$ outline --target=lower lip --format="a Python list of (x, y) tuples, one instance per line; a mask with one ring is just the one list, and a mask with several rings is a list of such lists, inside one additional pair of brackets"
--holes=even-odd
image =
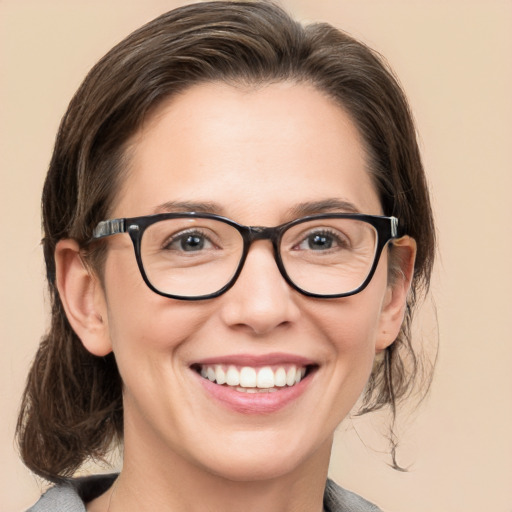
[(226, 407), (239, 413), (248, 414), (269, 414), (282, 409), (296, 400), (305, 392), (311, 380), (312, 375), (308, 375), (297, 384), (289, 387), (277, 388), (278, 391), (266, 393), (266, 392), (247, 393), (236, 391), (233, 387), (216, 384), (196, 373), (197, 378), (199, 379), (201, 384), (208, 394)]

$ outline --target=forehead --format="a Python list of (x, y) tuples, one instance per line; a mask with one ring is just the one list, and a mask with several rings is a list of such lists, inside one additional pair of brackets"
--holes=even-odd
[(197, 85), (164, 103), (150, 118), (131, 141), (129, 153), (129, 166), (115, 211), (117, 216), (147, 215), (154, 212), (160, 205), (172, 202), (199, 202), (220, 204), (226, 215), (246, 215), (250, 208), (263, 214), (278, 216), (278, 209), (292, 208), (294, 204), (335, 198), (355, 204), (355, 209), (369, 213), (380, 213), (380, 206), (367, 169), (366, 156), (360, 135), (349, 115), (335, 102), (310, 85), (283, 82), (254, 88), (244, 88), (215, 83)]

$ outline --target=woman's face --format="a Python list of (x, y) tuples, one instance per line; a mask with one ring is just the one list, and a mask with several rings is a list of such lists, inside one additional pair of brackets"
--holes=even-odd
[[(277, 269), (270, 241), (255, 241), (235, 286), (218, 298), (191, 302), (168, 299), (151, 291), (141, 278), (128, 235), (109, 237), (100, 312), (106, 331), (103, 350), (113, 349), (124, 384), (125, 458), (141, 461), (149, 457), (158, 465), (177, 457), (196, 468), (239, 481), (280, 476), (328, 458), (334, 430), (354, 405), (370, 374), (375, 353), (395, 339), (388, 318), (392, 294), (387, 282), (387, 255), (385, 250), (370, 285), (358, 295), (331, 300), (308, 298), (288, 287)], [(165, 103), (132, 140), (128, 152), (130, 162), (112, 217), (142, 216), (164, 211), (203, 210), (219, 213), (244, 225), (273, 226), (295, 219), (298, 211), (310, 213), (352, 211), (382, 215), (378, 197), (368, 174), (366, 157), (359, 134), (347, 114), (330, 99), (308, 85), (281, 83), (248, 90), (215, 83), (196, 86)], [(208, 381), (197, 370), (215, 366), (254, 369), (270, 366), (272, 370), (309, 367), (308, 375), (297, 385), (279, 389), (274, 393), (247, 393)], [(391, 326), (398, 330), (399, 320)]]

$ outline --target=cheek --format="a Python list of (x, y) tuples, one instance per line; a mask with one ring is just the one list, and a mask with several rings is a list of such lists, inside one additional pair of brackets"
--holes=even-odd
[(192, 303), (172, 300), (154, 293), (144, 282), (137, 267), (134, 256), (128, 250), (112, 254), (107, 260), (105, 270), (105, 289), (108, 325), (112, 346), (120, 367), (125, 359), (130, 361), (159, 357), (163, 353), (175, 350), (195, 332), (208, 316), (207, 311), (203, 311)]
[(370, 372), (375, 354), (375, 350), (380, 334), (383, 305), (387, 292), (387, 277), (385, 260), (379, 266), (370, 284), (361, 292), (350, 297), (313, 303), (309, 311), (310, 320), (309, 325), (321, 333), (324, 343), (341, 375), (351, 375), (359, 370), (363, 373)]
[(360, 351), (369, 348), (373, 349), (378, 334), (381, 309), (381, 302), (380, 297), (369, 297), (371, 290), (367, 289), (357, 295), (331, 302), (315, 314), (315, 324), (323, 326), (324, 333), (339, 352), (347, 353)]

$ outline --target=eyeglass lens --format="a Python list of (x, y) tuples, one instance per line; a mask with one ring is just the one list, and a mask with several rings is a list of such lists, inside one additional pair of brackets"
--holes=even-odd
[[(229, 283), (237, 271), (244, 252), (244, 241), (240, 232), (234, 227), (220, 220), (203, 218), (173, 218), (159, 221), (147, 227), (141, 241), (141, 259), (146, 276), (155, 289), (165, 294), (186, 297), (196, 297), (215, 293)], [(296, 286), (309, 293), (321, 295), (330, 295), (348, 293), (360, 287), (368, 276), (374, 261), (377, 244), (377, 232), (373, 226), (361, 220), (346, 218), (328, 218), (311, 220), (293, 225), (282, 234), (279, 249), (283, 266), (289, 278)]]

